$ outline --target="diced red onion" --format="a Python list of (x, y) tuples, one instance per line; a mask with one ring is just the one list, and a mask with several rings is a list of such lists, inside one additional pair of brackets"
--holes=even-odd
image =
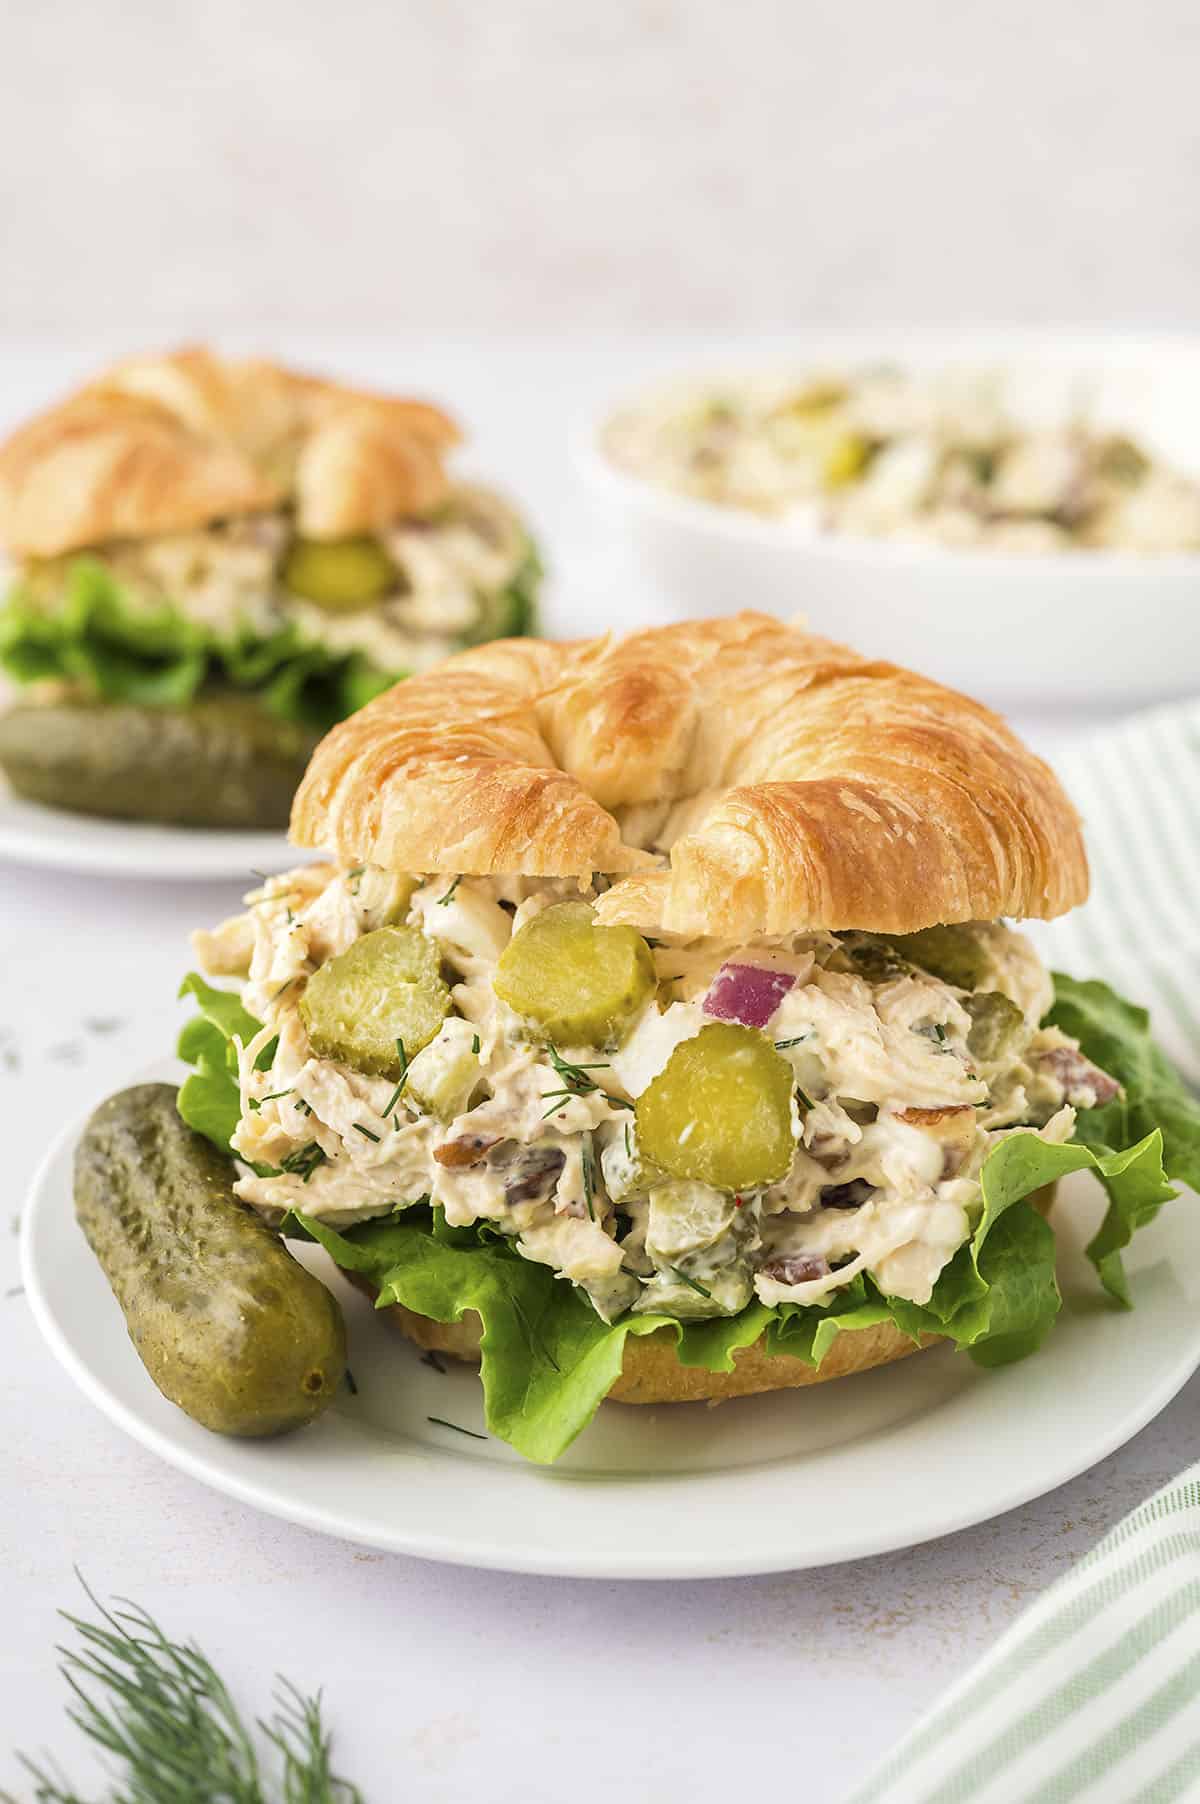
[(1085, 1057), (1076, 1047), (1065, 1045), (1051, 1048), (1038, 1057), (1037, 1064), (1062, 1086), (1066, 1101), (1077, 1108), (1102, 1107), (1119, 1094), (1121, 1087), (1113, 1078)]
[(831, 1268), (824, 1257), (818, 1254), (801, 1254), (782, 1255), (760, 1267), (760, 1276), (785, 1285), (794, 1285), (815, 1281), (828, 1275)]
[(702, 1012), (717, 1019), (756, 1028), (765, 1027), (797, 980), (793, 973), (750, 965), (729, 962), (723, 965), (717, 973), (704, 999)]

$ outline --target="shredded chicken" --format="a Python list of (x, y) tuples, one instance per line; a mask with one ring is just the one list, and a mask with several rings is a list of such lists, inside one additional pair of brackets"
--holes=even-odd
[[(552, 1047), (496, 998), (492, 976), (513, 932), (549, 904), (593, 895), (590, 885), (551, 880), (396, 876), (369, 866), (349, 871), (310, 866), (269, 881), (247, 898), (248, 911), (195, 938), (207, 971), (241, 976), (243, 1005), (263, 1026), (238, 1057), (242, 1113), (233, 1146), (246, 1165), (237, 1194), (276, 1220), (290, 1207), (344, 1225), (427, 1201), (456, 1226), (485, 1221), (513, 1239), (520, 1252), (582, 1287), (606, 1318), (631, 1308), (690, 1314), (737, 1310), (755, 1295), (764, 1303), (824, 1301), (863, 1271), (887, 1294), (922, 1303), (979, 1218), (981, 1165), (1003, 1135), (1020, 1130), (1057, 1142), (1070, 1138), (1075, 1109), (1110, 1101), (1117, 1087), (1056, 1029), (1040, 1026), (1052, 993), (1046, 973), (1024, 937), (995, 922), (957, 929), (978, 979), (969, 990), (943, 980), (870, 935), (803, 934), (738, 946), (664, 939), (652, 950), (659, 985), (616, 1048)], [(722, 967), (756, 965), (770, 971), (767, 1034), (795, 1077), (794, 1154), (786, 1177), (756, 1192), (732, 1196), (695, 1183), (670, 1182), (642, 1156), (635, 1104), (678, 1048), (713, 1020), (703, 1001)], [(403, 1085), (313, 1053), (299, 1006), (312, 973), (380, 925), (415, 926), (437, 945), (454, 1009), (408, 1069)], [(435, 1092), (457, 1098), (443, 1119), (422, 1099)]]

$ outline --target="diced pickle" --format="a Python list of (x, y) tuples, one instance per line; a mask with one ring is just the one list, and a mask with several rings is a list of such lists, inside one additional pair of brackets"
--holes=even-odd
[(838, 437), (831, 445), (825, 459), (824, 478), (826, 486), (831, 489), (847, 486), (860, 477), (870, 460), (872, 448), (870, 442), (860, 434), (848, 432)]
[(669, 1174), (729, 1191), (760, 1188), (783, 1177), (790, 1167), (795, 1149), (791, 1108), (793, 1081), (791, 1068), (760, 1032), (735, 1024), (716, 1023), (677, 1046), (664, 1068), (636, 1101), (637, 1137), (647, 1156)]
[(737, 1314), (752, 1300), (753, 1282), (748, 1269), (740, 1264), (724, 1268), (701, 1279), (689, 1279), (682, 1273), (661, 1273), (644, 1286), (640, 1296), (633, 1306), (633, 1313), (650, 1314), (658, 1313), (682, 1320), (706, 1319)]
[(454, 1015), (443, 1023), (439, 1032), (411, 1062), (405, 1091), (421, 1108), (447, 1122), (464, 1113), (482, 1076), (482, 1066), (476, 1050), (478, 1038), (471, 1024)]
[(602, 1151), (600, 1160), (602, 1176), (607, 1194), (615, 1204), (629, 1197), (644, 1194), (654, 1185), (662, 1182), (664, 1174), (645, 1158), (629, 1118), (626, 1114)]
[(987, 955), (977, 936), (968, 925), (935, 925), (908, 935), (896, 936), (890, 942), (902, 956), (948, 984), (965, 989), (974, 989), (987, 969)]
[(1006, 1054), (1025, 1025), (1022, 1010), (1004, 994), (993, 990), (967, 996), (962, 1004), (972, 1021), (967, 1041), (969, 1051), (977, 1058), (986, 1062), (994, 1062)]
[(391, 926), (371, 931), (324, 965), (309, 979), (299, 1007), (314, 1054), (343, 1063), (365, 1074), (400, 1080), (408, 1061), (434, 1038), (451, 1008), (450, 991), (441, 975), (437, 947), (413, 927)]
[(654, 990), (655, 974), (650, 949), (633, 928), (597, 926), (592, 908), (581, 902), (553, 905), (537, 915), (515, 934), (499, 960), (494, 980), (495, 994), (519, 1015), (535, 1024), (551, 1043), (570, 1046), (601, 1046), (612, 1043)]
[(397, 584), (397, 570), (381, 544), (371, 536), (366, 535), (326, 541), (295, 538), (285, 556), (280, 573), (284, 586), (294, 594), (332, 612), (350, 612), (376, 602)]
[(645, 1244), (647, 1253), (656, 1265), (677, 1260), (685, 1256), (710, 1247), (731, 1229), (737, 1211), (732, 1195), (701, 1183), (677, 1182), (653, 1187), (649, 1196), (650, 1204)]

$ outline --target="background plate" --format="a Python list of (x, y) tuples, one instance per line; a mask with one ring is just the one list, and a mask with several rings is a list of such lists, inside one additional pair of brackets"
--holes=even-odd
[(167, 880), (244, 879), (250, 870), (281, 871), (307, 859), (307, 855), (288, 845), (285, 832), (171, 827), (149, 823), (117, 821), (52, 809), (15, 798), (0, 782), (0, 856), (35, 865), (99, 875)]
[[(53, 1351), (85, 1393), (116, 1423), (165, 1460), (220, 1491), (280, 1517), (359, 1543), (464, 1564), (573, 1576), (664, 1578), (732, 1575), (822, 1565), (910, 1545), (986, 1519), (1052, 1489), (1113, 1451), (1156, 1415), (1200, 1364), (1200, 1210), (1186, 1191), (1137, 1237), (1128, 1259), (1137, 1311), (1129, 1315), (1103, 1300), (1081, 1250), (1099, 1218), (1100, 1191), (1083, 1175), (1065, 1182), (1054, 1214), (1066, 1307), (1045, 1348), (1028, 1362), (986, 1374), (945, 1347), (829, 1386), (726, 1404), (641, 1408), (609, 1404), (556, 1468), (531, 1467), (484, 1433), (478, 1380), (467, 1367), (436, 1371), (380, 1321), (317, 1249), (304, 1249), (306, 1259), (338, 1293), (346, 1311), (357, 1396), (347, 1394), (312, 1428), (275, 1442), (241, 1442), (213, 1437), (160, 1396), (136, 1358), (102, 1273), (73, 1222), (70, 1167), (78, 1126), (63, 1137), (44, 1163), (23, 1214), (23, 1276), (37, 1321)], [(180, 1068), (162, 1064), (130, 1081), (179, 1078)]]

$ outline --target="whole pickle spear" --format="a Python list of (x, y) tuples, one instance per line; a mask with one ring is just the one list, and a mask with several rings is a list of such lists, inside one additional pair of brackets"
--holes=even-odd
[(319, 735), (297, 724), (275, 718), (253, 700), (232, 696), (207, 696), (180, 708), (72, 700), (22, 703), (0, 716), (0, 765), (18, 795), (45, 805), (87, 814), (205, 827), (262, 828), (286, 826), (293, 794)]
[(232, 1195), (233, 1163), (179, 1119), (174, 1086), (150, 1083), (126, 1090), (106, 1100), (90, 1117), (76, 1151), (74, 1185), (76, 1216), (112, 1287), (138, 1355), (161, 1392), (193, 1419), (214, 1432), (237, 1436), (271, 1436), (304, 1425), (328, 1407), (346, 1373), (345, 1331), (341, 1310), (332, 1294), (290, 1255), (275, 1233)]

